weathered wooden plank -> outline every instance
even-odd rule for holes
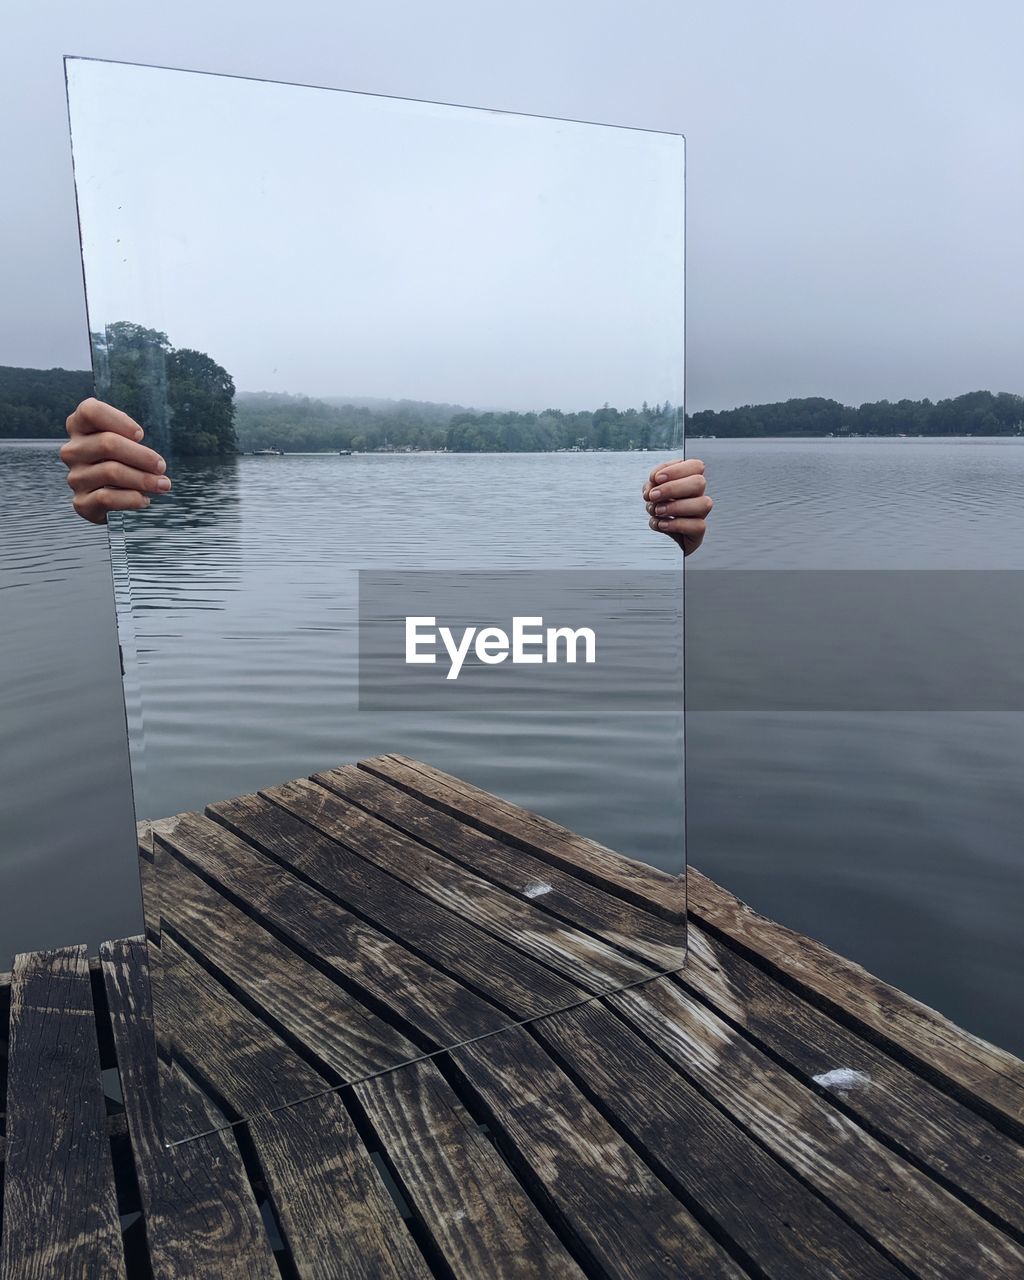
[[[336,1093],[253,1119],[249,1127],[267,1185],[302,1280],[429,1280],[431,1273],[364,1149],[360,1148],[349,1117]]]
[[[4,1208],[0,1268],[1,1280],[50,1280],[57,1275],[68,1280],[124,1277],[125,1266],[109,1145],[86,949],[82,946],[16,956],[11,987]]]
[[[300,824],[290,827],[267,808],[260,814],[268,840],[293,838],[291,847],[303,849],[303,869],[332,893],[344,894],[353,870],[377,883],[379,902],[351,901],[362,910],[389,908],[395,931],[405,940],[444,938],[453,934],[452,913],[459,927],[453,952],[441,959],[468,977],[475,954],[484,949],[485,972],[492,972],[503,987],[515,981],[524,983],[529,997],[519,1001],[516,1010],[561,1007],[590,993],[622,986],[652,975],[653,971],[588,933],[568,927],[526,900],[501,888],[402,833],[314,782],[301,780],[268,790],[264,796],[308,825],[303,835]],[[339,843],[375,866],[361,871],[357,861],[340,853]],[[330,843],[310,844],[310,826],[332,838]],[[538,965],[548,966],[571,981],[560,982]],[[490,940],[495,937],[517,949],[510,953]],[[519,951],[538,963],[523,965]],[[405,884],[418,892],[401,893]]]
[[[671,921],[677,920],[684,909],[685,888],[681,878],[629,858],[585,838],[552,821],[499,798],[428,765],[393,752],[359,762],[359,766],[455,815],[469,821],[484,831],[536,855]]]
[[[394,1011],[438,1047],[498,1029],[508,1024],[508,1014],[487,1002],[380,931],[375,930],[303,882],[210,819],[187,813],[169,824],[156,824],[156,839],[264,921],[269,921],[302,953],[316,957],[339,978],[367,993],[372,1000]]]
[[[9,971],[0,974],[0,1129],[5,1124],[7,1065],[8,1059],[8,1030],[9,1020],[11,975]],[[0,1161],[4,1158],[4,1146],[0,1142]],[[2,1176],[2,1168],[0,1168],[0,1176]]]
[[[221,988],[213,988],[206,976],[165,932],[163,948],[175,967],[174,998],[195,1011],[193,1022],[179,1028],[178,1045],[183,1059],[221,1094],[238,1115],[249,1118],[248,1128],[284,1233],[301,1275],[319,1280],[381,1280],[385,1277],[427,1277],[430,1273],[383,1184],[338,1093],[328,1091],[329,1083]],[[310,1099],[308,1105],[285,1106],[302,1098]]]
[[[605,998],[750,1133],[780,1161],[808,1183],[914,1275],[934,1280],[965,1276],[994,1279],[1024,1273],[1024,1251],[999,1230],[784,1071],[714,1013],[670,979],[663,978]]]
[[[165,929],[162,944],[164,975],[164,1009],[170,1025],[175,1061],[217,1101],[228,1121],[243,1119],[326,1091],[334,1083],[315,1071],[274,1032],[235,1000]]]
[[[690,916],[741,950],[777,977],[782,977],[836,1016],[852,1022],[861,1031],[941,1085],[955,1090],[963,1102],[981,1107],[998,1123],[1005,1121],[1016,1137],[1024,1137],[1024,1062],[958,1027],[939,1014],[817,942],[760,915],[730,893],[691,868],[687,876]],[[409,758],[388,755],[361,762],[359,766],[495,836],[552,857],[554,849],[584,865],[589,857],[606,860],[609,850],[532,815],[522,820],[516,807]],[[647,888],[650,903],[665,893],[664,882],[656,878]]]
[[[584,1275],[432,1062],[419,1062],[355,1086],[354,1092],[381,1142],[404,1196],[418,1214],[433,1243],[459,1280],[579,1280]]]
[[[228,990],[258,1005],[263,1019],[283,1025],[294,1038],[327,1063],[344,1080],[355,1080],[420,1055],[418,1047],[301,957],[172,856],[161,863],[161,877],[168,892],[167,925],[202,955],[206,964],[216,970]]]
[[[791,1060],[802,1061],[807,1079],[842,1065],[872,1076],[878,1086],[848,1094],[851,1109],[880,1133],[1008,1223],[1021,1211],[1019,1191],[1022,1149],[978,1117],[806,1003],[733,952],[715,953],[721,963],[731,962],[757,979],[762,1009],[752,1002],[731,1015],[749,1031],[754,1024],[776,1053],[788,1044]],[[373,775],[350,766],[316,775],[319,781],[429,843],[465,850],[473,842],[458,838],[457,820],[391,787]],[[511,864],[525,855],[465,827],[481,843],[484,873],[502,872],[502,850]],[[697,982],[702,994],[714,1000],[722,986]],[[683,980],[696,980],[701,971],[695,953]],[[563,910],[572,917],[573,899],[566,894]],[[696,950],[701,937],[695,930],[692,944]],[[551,878],[563,874],[551,869]]]
[[[665,1276],[736,1277],[745,1274],[579,1091],[524,1029],[517,1028],[453,1050],[446,1056],[482,1110],[503,1151],[558,1221],[589,1269],[599,1276],[614,1276],[618,1280],[664,1280]]]
[[[816,941],[763,916],[706,877],[691,869],[689,875],[690,911],[700,923],[766,967],[773,976],[781,976],[835,1015],[846,1019],[922,1073],[954,1089],[965,1102],[984,1105],[989,1115],[1009,1121],[1017,1138],[1024,1136],[1024,1063],[1006,1051],[967,1032],[938,1013]]]
[[[904,1274],[713,1105],[643,1040],[598,1001],[533,1023],[533,1033],[598,1103],[620,1131],[624,1131],[658,1175],[689,1203],[694,1203],[765,1277],[806,1277],[810,1280],[894,1280]]]
[[[360,829],[375,820],[348,805],[354,818],[349,825],[344,803],[315,784],[303,781],[274,789],[266,798],[255,795],[216,809],[215,816],[258,848],[277,857],[380,928],[390,932],[432,964],[452,974],[494,1002],[502,1004],[518,1018],[584,998],[586,991],[507,943],[497,932],[511,933],[498,922],[505,906],[491,886],[449,865],[447,883],[443,883],[445,868],[437,874],[423,864],[437,856],[378,822],[377,831]],[[442,880],[443,887],[431,894],[427,876]],[[574,972],[585,973],[585,960],[575,956]],[[479,927],[482,920],[493,923],[493,930]],[[562,952],[568,954],[568,943],[562,942]],[[535,931],[543,944],[543,929]]]
[[[152,824],[149,820],[137,823],[140,880],[145,934],[150,943],[159,946],[160,936],[160,908],[159,885],[154,866]]]
[[[685,928],[643,909],[517,847],[510,846],[367,771],[351,765],[313,775],[314,780],[488,880],[524,898],[541,913],[548,913],[582,928],[660,970],[677,968],[685,960]]]
[[[103,943],[101,957],[134,1163],[154,1280],[178,1280],[186,1276],[216,1276],[228,1280],[276,1280],[279,1272],[232,1132],[219,1131],[171,1149],[164,1145],[157,1080],[157,1068],[147,979],[145,943],[140,938]],[[165,1103],[181,1115],[181,1123],[198,1133],[218,1122],[219,1117],[205,1106],[200,1094],[175,1077],[167,1077],[164,1085],[176,1091]]]
[[[108,1139],[112,1140],[127,1139],[128,1135],[127,1124],[123,1113],[116,1112],[106,1114],[106,1131]],[[4,1163],[6,1155],[6,1136],[0,1133],[0,1180],[2,1180]],[[0,1123],[5,1123],[5,1113],[0,1111]]]
[[[473,1280],[482,1274],[513,1277],[578,1275],[575,1265],[492,1148],[472,1124],[434,1067],[421,1062],[414,1085],[400,1069],[361,1086],[360,1100],[376,1130],[386,1136],[390,1155],[400,1164],[405,1191],[457,1274]],[[299,1213],[309,1218],[301,1232],[309,1240],[322,1238],[320,1225],[325,1216],[319,1199],[338,1194],[332,1179],[320,1177],[313,1159],[333,1146],[332,1107],[321,1096],[267,1116],[262,1108],[291,1094],[296,1086],[312,1091],[327,1086],[311,1073],[281,1089],[279,1076],[260,1077],[257,1088],[233,1102],[257,1111],[249,1123],[262,1151],[270,1151],[268,1178],[282,1166],[293,1171],[274,1191],[275,1201],[293,1201],[295,1160],[303,1160],[304,1193],[290,1208],[292,1222]],[[349,1047],[325,1008],[321,1026],[311,1025],[300,1007],[294,1009],[258,971],[245,980],[244,969],[259,954],[243,946],[241,963],[235,975],[252,1001],[268,1006],[283,1025],[335,1070],[349,1067]],[[218,1057],[205,1070],[219,1076],[231,1069],[224,1048],[237,1043],[240,1035],[266,1037],[266,1029],[247,1021],[243,1031],[235,1020],[218,1024]],[[207,898],[202,905],[212,933],[223,926],[228,951],[240,937],[236,910],[224,902],[219,911]],[[191,915],[191,874],[183,868],[166,882],[183,915]],[[214,938],[192,932],[189,939],[197,944]],[[203,1018],[202,1005],[194,1008],[194,1021]],[[318,1136],[311,1145],[310,1134],[295,1136],[303,1128]],[[403,1125],[418,1119],[420,1123],[405,1132]],[[330,1258],[329,1241],[320,1241]],[[438,1126],[423,1125],[425,1116]],[[461,1113],[465,1126],[454,1119]]]
[[[631,886],[581,878],[579,866],[597,846],[463,784],[396,756],[335,771],[222,806],[218,824],[192,814],[159,825],[171,1005],[182,1061],[247,1123],[165,1150],[159,1140],[141,939],[105,945],[102,960],[154,1278],[196,1274],[267,1280],[278,1273],[249,1180],[268,1189],[297,1276],[424,1277],[430,1273],[415,1242],[427,1238],[457,1280],[753,1274],[765,1278],[1024,1276],[1020,1234],[1024,1154],[1013,1107],[1022,1066],[820,946],[762,918],[695,873],[702,927],[691,928],[689,964],[681,972],[368,1079],[338,1094],[329,1085],[505,1023],[510,1012],[529,1009],[528,977],[535,972],[554,984],[545,993],[587,990],[587,959],[641,973],[672,936],[657,875],[645,911]],[[86,1067],[87,1093],[103,1110],[87,964],[75,948],[67,989],[85,983],[83,1008],[65,999],[59,1070]],[[10,1213],[28,1219],[8,1176],[0,1277],[123,1274],[56,1263],[32,1271],[8,1262]],[[85,1125],[86,1144],[103,1151],[98,1193],[121,1266],[106,1123]],[[365,1146],[379,1142],[417,1221],[415,1240],[386,1192]],[[36,1133],[30,1158],[12,1112],[11,1160],[83,1160],[63,1135],[53,1156]],[[183,1077],[178,1102],[194,1132],[224,1120]],[[45,1251],[51,1203],[37,1198],[26,1239]],[[58,1215],[76,1196],[59,1164]],[[19,1016],[13,1006],[12,1072],[17,1073]],[[41,1128],[65,1125],[43,1103]],[[469,1114],[488,1120],[495,1148]],[[93,1037],[82,1058],[83,1021]],[[587,947],[564,947],[579,932]],[[534,900],[523,889],[550,886]]]
[[[352,1187],[340,1188],[324,1160],[350,1137],[348,1118],[337,1094],[322,1095],[268,1114],[267,1109],[328,1088],[328,1081],[302,1063],[228,996],[219,996],[169,936],[165,944],[174,967],[173,986],[182,1008],[194,1011],[191,1023],[181,1034],[181,1054],[193,1068],[214,1081],[238,1113],[246,1115],[282,1220],[291,1222],[290,1240],[301,1234],[309,1266],[315,1259],[338,1258],[338,1248],[323,1236],[324,1196],[334,1205],[342,1194],[348,1215],[362,1213],[361,1204],[352,1204]],[[483,1241],[495,1246],[494,1264],[504,1266],[508,1275],[535,1275],[536,1258],[501,1261],[516,1238],[543,1243],[545,1254],[564,1268],[564,1252],[493,1152],[488,1162],[477,1150],[464,1151],[442,1142],[443,1133],[416,1132],[423,1143],[413,1162],[418,1170],[447,1171],[447,1184],[464,1190],[452,1193],[444,1207],[437,1197],[441,1184],[427,1192],[421,1184],[409,1199],[422,1210],[429,1229],[458,1248],[451,1264],[468,1278],[500,1271],[468,1269]],[[376,1128],[390,1132],[389,1147],[405,1144],[407,1173],[410,1135],[397,1139],[395,1128],[399,1115],[408,1113],[402,1069],[367,1083],[361,1101]],[[434,1068],[419,1064],[429,1074],[431,1098],[438,1115],[452,1113],[458,1104]],[[316,1051],[331,1066],[339,1055],[332,1050],[329,1022],[317,1038]],[[488,1191],[482,1221],[472,1198],[470,1175]],[[274,1003],[275,996],[254,979],[248,994]],[[288,1032],[301,1035],[305,1026],[278,1008]],[[176,877],[173,893],[187,892]],[[362,1274],[351,1269],[337,1274]]]
[[[688,965],[676,978],[798,1075],[808,1087],[821,1090],[864,1127],[999,1219],[1010,1231],[1024,1229],[1024,1148],[977,1114],[770,977],[767,973],[695,926],[691,927]]]

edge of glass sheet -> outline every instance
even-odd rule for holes
[[[680,964],[645,975],[642,979],[588,995],[569,1004],[518,1020],[511,1020],[496,1029],[401,1060],[387,1067],[334,1085],[325,1082],[323,1090],[276,1105],[249,1111],[241,1117],[202,1127],[194,1110],[190,1107],[192,1125],[186,1135],[170,1139],[166,1135],[181,1124],[167,1125],[166,1106],[180,1094],[173,1078],[179,1070],[187,1080],[189,1073],[183,1062],[176,1064],[174,1042],[155,1034],[161,1085],[159,1105],[164,1146],[175,1147],[204,1136],[359,1084],[411,1064],[448,1053],[467,1044],[512,1030],[682,970],[688,953],[685,794],[685,695],[680,725],[684,790],[680,799],[683,806],[682,846],[679,852],[683,866],[680,889]],[[147,806],[145,735],[142,680],[132,593],[127,515],[112,512],[107,522],[120,646],[125,710],[132,767],[133,804],[137,821],[139,805]],[[147,953],[150,959],[150,990],[156,1002],[154,1020],[159,1021],[161,974],[160,939],[163,931],[158,876],[159,859],[155,847],[148,877],[139,861],[147,923]],[[97,395],[106,399],[111,392],[105,333],[99,316],[89,324]],[[152,423],[160,427],[149,443],[166,453],[166,396],[165,388],[154,391],[160,401]],[[677,450],[684,444],[684,408],[677,404],[670,441],[659,441],[655,448]],[[219,1109],[215,1085],[202,1089],[212,1111]],[[685,573],[682,565],[683,581],[680,606],[680,625],[685,617]],[[682,678],[685,691],[685,635],[681,638]],[[580,121],[600,128],[623,129],[629,126]],[[400,100],[438,106],[426,100],[405,98]],[[108,60],[70,58],[66,62]],[[147,819],[157,819],[165,815],[146,813]],[[358,91],[335,89],[330,92],[349,93]],[[637,130],[643,134],[669,131]],[[509,112],[504,114],[525,116],[530,113]],[[140,65],[111,61],[112,65]],[[557,117],[534,116],[551,121]],[[685,167],[681,178],[685,186]],[[684,358],[680,351],[680,370]]]

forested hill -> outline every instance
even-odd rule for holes
[[[93,380],[91,371],[69,370],[57,368],[47,370],[0,366],[0,438],[44,438],[64,435],[66,419],[80,401],[92,394]]]
[[[417,400],[371,397],[332,396],[319,397],[323,402],[336,407],[352,406],[371,409],[377,412],[389,412],[403,408],[419,410],[426,419],[448,422],[454,414],[467,411],[467,407],[459,404]],[[254,393],[242,392],[241,396],[249,396]]]
[[[333,397],[321,399],[278,393],[239,393],[234,398],[234,425],[241,450],[276,446],[288,450],[347,449],[446,449],[465,452],[540,451],[574,447],[617,449],[657,447],[670,436],[675,411],[668,405],[621,409],[609,406],[572,413],[556,410],[528,413],[468,409],[458,405],[406,400]],[[879,435],[1016,435],[1024,433],[1024,396],[1005,392],[974,391],[951,399],[882,401],[851,407],[831,399],[812,397],[719,411],[705,410],[687,416],[687,436],[745,437]],[[93,393],[91,372],[59,369],[45,370],[0,366],[0,437],[38,438],[63,436],[65,419],[80,400]],[[230,425],[219,448],[230,448]]]
[[[534,413],[480,411],[416,401],[328,401],[274,393],[241,393],[236,399],[236,427],[243,450],[276,446],[287,450],[411,448],[444,449],[460,452],[546,451],[574,447],[616,449],[659,447],[672,438],[673,406],[646,405],[622,410],[610,406],[573,413],[551,410]],[[855,408],[830,399],[812,397],[722,411],[702,411],[686,417],[687,436],[746,437],[876,435],[1012,435],[1024,432],[1024,396],[978,390],[952,399],[867,403]]]
[[[421,449],[444,448],[447,429],[454,415],[467,411],[462,406],[403,399],[326,397],[319,399],[284,393],[243,391],[236,394],[236,428],[243,451],[276,446],[293,451],[315,451],[325,449],[374,449],[390,445],[398,448],[409,446]]]
[[[868,402],[854,409],[831,399],[812,397],[719,411],[705,410],[686,416],[686,436],[749,437],[853,435],[925,435],[1011,435],[1024,433],[1024,396],[1005,392],[976,391],[932,403],[930,399]]]
[[[274,393],[241,393],[236,400],[236,428],[242,450],[276,447],[288,451],[350,449],[355,451],[445,449],[454,452],[538,452],[578,448],[618,450],[672,445],[676,437],[677,411],[669,404],[619,410],[610,406],[573,413],[552,409],[534,412],[465,409],[459,406],[408,400],[339,403]]]

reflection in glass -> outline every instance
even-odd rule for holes
[[[174,488],[145,511],[110,520],[115,571],[166,1140],[172,1142],[306,1096],[300,1079],[261,1086],[254,1026],[298,1048],[330,1089],[680,967],[685,954],[681,579],[679,550],[650,533],[639,492],[653,466],[681,452],[683,315],[683,142],[672,135],[73,58],[66,66],[97,393],[135,417],[167,461]],[[434,618],[433,664],[406,662],[407,618]],[[513,661],[515,617],[560,633],[525,650],[542,661]],[[473,627],[454,678],[450,656]],[[588,618],[599,656],[586,661]]]

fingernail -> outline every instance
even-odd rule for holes
[[[165,492],[170,490],[171,486],[171,482],[169,478],[165,477],[161,477],[157,483],[158,490]]]
[[[651,491],[649,497],[653,500],[658,500],[662,496],[660,489],[655,489]]]
[[[655,477],[655,481],[659,483],[667,481],[669,477],[667,473],[658,473]]]
[[[658,520],[658,527],[663,530],[669,528],[672,522],[666,519]]]
[[[161,458],[158,462],[157,469],[158,473],[162,473],[166,471],[166,462]]]
[[[147,497],[143,497],[143,507],[147,507],[151,504],[151,500]]]
[[[144,434],[143,430],[140,428],[136,428],[134,435],[135,440],[141,440]]]
[[[660,505],[655,508],[654,514],[660,516],[664,514],[666,509],[664,505]]]

